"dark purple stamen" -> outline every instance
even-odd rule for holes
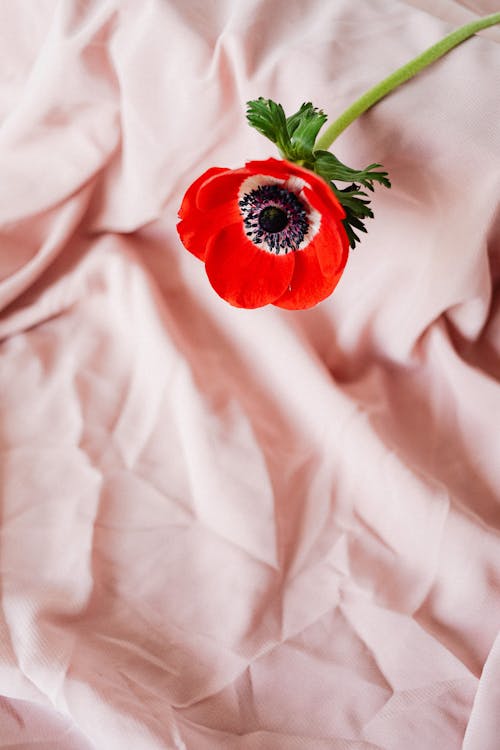
[[[278,254],[297,250],[304,238],[309,228],[309,223],[305,206],[299,198],[292,192],[278,185],[262,185],[246,194],[239,202],[246,234],[253,243],[257,245],[266,244],[269,251]]]

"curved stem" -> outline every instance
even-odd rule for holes
[[[439,58],[477,32],[490,26],[500,23],[500,13],[495,13],[471,22],[459,28],[451,33],[367,91],[336,120],[332,123],[318,140],[316,144],[315,150],[327,150],[338,136],[359,116],[397,87],[411,78]]]

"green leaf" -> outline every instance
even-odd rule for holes
[[[375,182],[390,188],[391,184],[387,172],[382,169],[380,164],[374,163],[361,170],[352,169],[344,164],[330,152],[321,150],[314,153],[313,170],[328,182],[346,212],[346,216],[343,221],[352,249],[360,240],[358,231],[367,232],[364,221],[368,218],[373,218],[373,213],[370,207],[367,192],[359,188],[361,186],[373,193]],[[339,189],[334,182],[339,182],[351,182],[351,185],[343,189]]]
[[[391,186],[387,171],[380,171],[381,165],[375,163],[370,165],[363,170],[356,170],[346,166],[330,152],[326,151],[316,151],[314,155],[315,159],[314,164],[314,171],[328,181],[333,181],[338,180],[346,182],[355,182],[360,183],[372,191],[374,180],[387,187]]]
[[[310,103],[303,103],[298,111],[286,119],[286,117],[282,106],[269,99],[261,98],[247,102],[247,119],[249,124],[277,145],[283,157],[293,162],[314,162],[313,152],[314,144],[320,129],[326,121],[327,116]]]
[[[343,220],[343,224],[347,234],[351,248],[355,247],[360,238],[355,230],[366,233],[365,220],[368,218],[373,218],[373,212],[369,205],[369,200],[366,200],[367,194],[363,191],[355,184],[353,184],[341,190],[331,181],[330,186],[347,214]]]
[[[316,109],[310,102],[302,104],[299,110],[293,115],[287,118],[287,127],[296,160],[309,161],[313,160],[313,150],[316,139],[321,128],[327,120],[327,116],[320,110]]]
[[[247,112],[246,114],[249,124],[270,140],[277,145],[282,155],[285,156],[289,151],[291,147],[290,137],[287,128],[287,120],[282,106],[269,99],[267,100],[261,97],[259,99],[247,102]]]

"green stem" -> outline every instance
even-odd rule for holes
[[[471,22],[459,28],[401,67],[365,93],[336,120],[326,130],[316,143],[315,150],[327,150],[338,136],[359,116],[388,94],[394,89],[414,76],[426,67],[444,55],[450,50],[481,30],[494,25],[500,23],[500,13],[495,13]]]

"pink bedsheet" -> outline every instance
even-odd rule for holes
[[[498,9],[497,0],[334,0],[247,0],[17,0],[0,4],[0,372],[1,448],[0,565],[0,748],[48,750],[497,750],[500,746],[500,262],[500,28],[470,40],[366,114],[338,139],[337,156],[356,167],[379,160],[391,174],[393,190],[377,189],[368,236],[352,254],[335,295],[309,312],[234,309],[216,296],[199,261],[184,250],[176,235],[176,213],[185,188],[209,165],[235,167],[250,159],[276,155],[271,145],[245,125],[245,101],[262,95],[281,101],[290,112],[309,99],[335,116],[368,87],[463,22]]]

